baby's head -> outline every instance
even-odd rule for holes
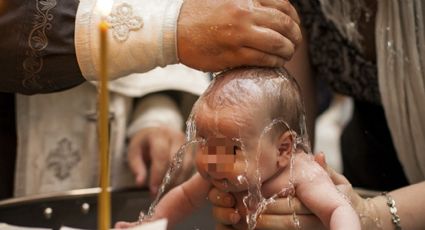
[[[197,161],[198,171],[212,182],[216,187],[231,191],[240,191],[246,189],[246,180],[251,180],[250,173],[258,166],[262,182],[270,178],[287,166],[293,148],[296,134],[301,134],[303,128],[300,122],[303,116],[303,107],[298,86],[295,80],[283,69],[261,68],[238,68],[223,72],[216,77],[211,85],[198,101],[192,111],[195,123],[197,137],[205,140],[197,152]]]

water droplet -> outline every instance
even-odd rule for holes
[[[240,175],[236,177],[238,178],[237,179],[240,184],[244,184],[242,183],[246,181],[246,178],[244,176]]]

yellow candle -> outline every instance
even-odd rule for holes
[[[109,135],[109,109],[108,86],[108,70],[107,66],[108,56],[107,36],[108,32],[108,25],[106,21],[102,20],[99,25],[100,39],[100,69],[99,73],[100,77],[100,85],[98,102],[99,114],[98,124],[99,132],[99,148],[100,170],[100,182],[101,192],[98,198],[98,229],[105,230],[110,228],[110,220],[111,216],[110,209],[110,193],[108,189],[110,184],[109,180],[110,176],[109,169]]]

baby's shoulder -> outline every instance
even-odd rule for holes
[[[299,153],[295,155],[295,157],[294,164],[292,168],[294,168],[291,170],[294,170],[293,175],[295,176],[295,180],[299,183],[305,182],[306,181],[310,182],[321,181],[320,178],[329,178],[329,176],[325,169],[320,166],[314,159],[314,156],[310,154],[300,153]]]

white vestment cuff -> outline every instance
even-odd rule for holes
[[[183,124],[183,119],[181,114],[176,104],[172,99],[165,95],[155,94],[142,99],[137,106],[133,115],[133,120],[130,125],[127,134],[130,138],[132,136],[140,130],[144,128],[153,127],[165,126],[177,130],[182,130]]]
[[[178,62],[176,43],[176,38],[177,22],[183,0],[115,0],[110,14],[105,19],[110,25],[108,37],[108,48],[109,52],[108,57],[108,65],[109,77],[113,79],[135,73],[140,73],[145,72],[159,66],[164,66]],[[83,75],[88,80],[96,80],[99,69],[99,26],[102,16],[99,10],[96,9],[96,0],[81,0],[77,11],[75,31],[75,43],[78,62]]]

